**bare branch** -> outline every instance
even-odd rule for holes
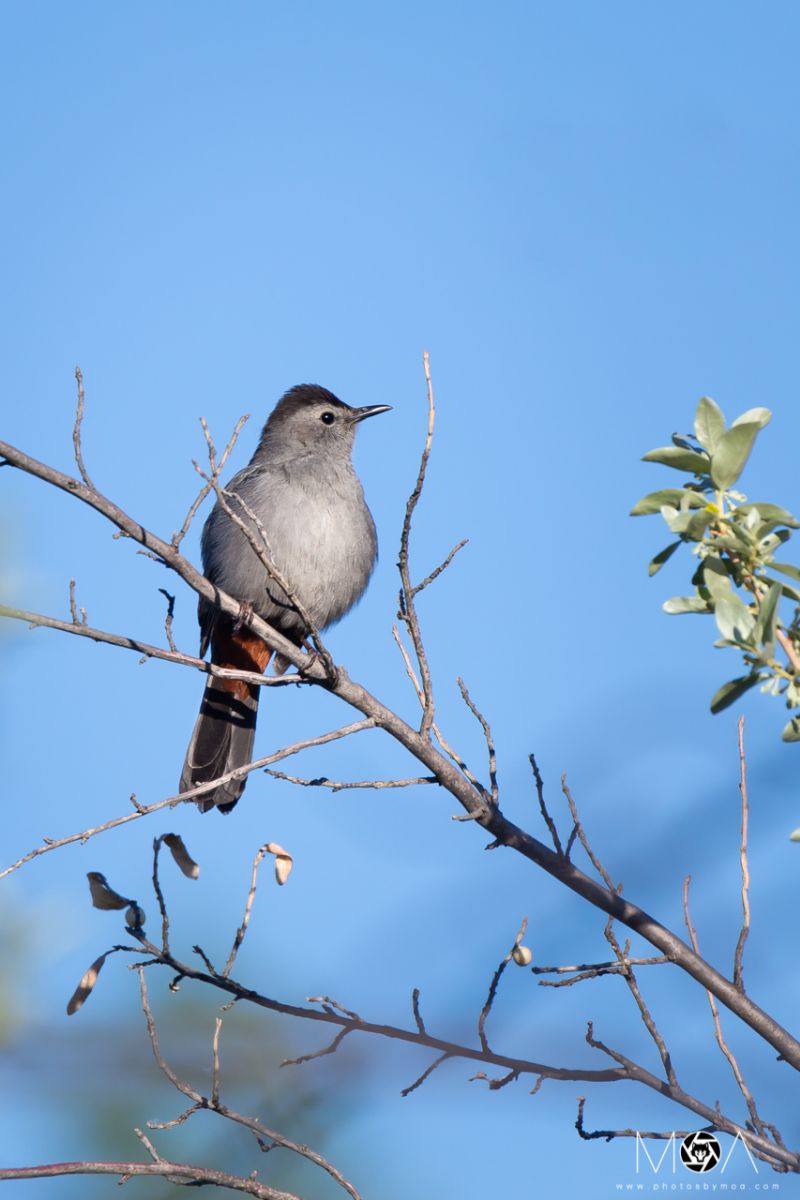
[[[173,1180],[175,1184],[210,1185],[244,1193],[262,1200],[301,1200],[296,1194],[273,1188],[256,1180],[233,1175],[210,1168],[171,1162],[162,1159],[157,1162],[110,1162],[88,1161],[52,1163],[28,1167],[0,1168],[0,1180],[16,1180],[59,1177],[69,1175],[105,1175],[120,1176],[119,1183],[130,1177],[143,1176],[161,1177],[167,1180]]]
[[[448,1056],[497,1066],[524,1074],[568,1081],[615,1082],[628,1078],[627,1073],[616,1069],[588,1070],[557,1067],[459,1044],[432,1035],[417,1028],[413,1030],[364,1020],[337,1005],[326,1004],[323,1009],[298,1006],[267,997],[229,977],[225,978],[214,970],[200,971],[190,964],[176,959],[172,953],[165,955],[145,938],[142,945],[156,961],[176,972],[179,977],[205,983],[237,999],[264,1009],[303,1019],[338,1026],[343,1033],[358,1032],[392,1039],[432,1049]],[[119,947],[131,953],[139,953],[139,948]],[[319,1052],[301,1059],[291,1061],[303,1061],[320,1056]]]

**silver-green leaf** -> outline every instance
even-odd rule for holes
[[[698,404],[694,424],[695,433],[698,441],[712,456],[720,438],[725,431],[725,418],[719,406],[710,397],[702,397]]]
[[[705,497],[691,489],[667,488],[650,493],[639,500],[630,512],[630,516],[647,515],[658,513],[665,504],[677,508],[684,504],[688,507],[695,508],[703,507],[706,503]]]
[[[681,539],[668,545],[652,559],[648,567],[648,575],[651,576],[655,575],[674,553],[681,544]]]
[[[732,427],[753,423],[757,424],[759,428],[763,428],[768,424],[772,417],[772,411],[764,407],[754,407],[741,414],[732,422]]]
[[[713,696],[710,705],[711,712],[716,714],[722,711],[733,703],[750,689],[766,677],[764,673],[756,672],[732,680],[722,685]]]
[[[662,607],[665,612],[672,615],[688,613],[705,613],[709,612],[708,606],[701,598],[696,596],[684,597],[673,597],[664,602]]]
[[[719,489],[729,489],[739,477],[747,461],[755,439],[761,427],[756,421],[733,426],[722,435],[712,457],[710,472],[712,480]]]
[[[774,583],[769,588],[761,602],[754,626],[754,634],[757,644],[762,644],[770,656],[774,649],[776,630],[778,604],[780,599],[782,590],[780,584]]]
[[[737,644],[748,644],[751,640],[755,623],[755,617],[746,605],[734,592],[727,596],[715,598],[714,615],[717,626],[722,637]]]
[[[696,475],[708,474],[709,468],[709,460],[705,455],[686,450],[676,446],[656,448],[644,455],[642,461],[662,464],[684,472],[690,472]]]

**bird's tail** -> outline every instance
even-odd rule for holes
[[[218,779],[251,762],[257,715],[260,689],[243,681],[209,677],[196,723],[190,741],[181,775],[179,789],[183,793],[199,785]],[[220,633],[214,640],[212,661],[221,666],[242,670],[262,672],[269,662],[271,652],[264,642],[245,631]],[[245,788],[247,775],[227,780],[198,797],[197,804],[203,813],[217,807],[223,813],[231,812]]]
[[[190,741],[180,779],[180,792],[185,792],[199,785],[219,778],[251,762],[258,707],[258,694],[243,700],[218,687],[218,680],[210,678],[207,684],[200,710]],[[230,812],[243,792],[247,776],[227,780],[198,798],[197,802],[201,812],[207,812],[216,806],[224,813]]]

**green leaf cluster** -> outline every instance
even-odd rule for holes
[[[769,422],[772,414],[766,407],[751,408],[727,426],[723,412],[713,400],[705,396],[698,402],[692,434],[672,434],[672,444],[649,451],[642,459],[693,476],[681,486],[664,488],[644,496],[630,511],[633,516],[661,514],[674,539],[649,562],[648,573],[654,576],[682,545],[688,545],[697,560],[691,578],[692,594],[669,598],[662,607],[669,614],[700,613],[713,616],[719,636],[715,646],[735,649],[741,656],[747,672],[723,684],[711,699],[711,712],[720,712],[757,684],[766,694],[781,695],[789,710],[800,709],[800,567],[774,560],[777,552],[800,524],[787,509],[769,502],[751,502],[735,489],[760,432]],[[785,726],[783,740],[800,742],[800,716],[794,715]]]

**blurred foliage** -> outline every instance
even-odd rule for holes
[[[771,419],[771,410],[761,407],[748,410],[727,427],[723,412],[713,400],[703,396],[697,406],[693,434],[672,434],[672,445],[651,450],[643,459],[693,476],[689,483],[647,494],[632,509],[631,516],[660,514],[676,539],[659,552],[649,564],[649,575],[655,575],[681,545],[689,545],[698,561],[691,579],[693,594],[669,598],[662,607],[669,614],[696,613],[713,615],[720,636],[714,645],[739,651],[748,671],[722,684],[711,699],[711,712],[719,713],[755,685],[765,694],[782,696],[789,710],[800,707],[800,567],[775,560],[775,555],[800,525],[792,514],[775,503],[751,502],[735,488],[759,434]],[[800,741],[800,715],[792,716],[781,734],[786,742]]]

